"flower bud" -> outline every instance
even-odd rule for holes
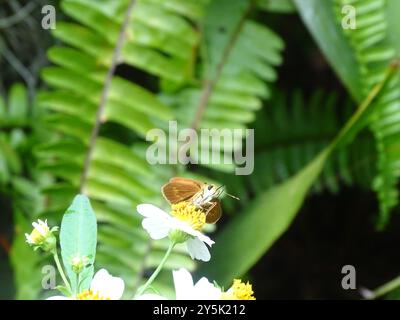
[[[74,273],[78,274],[82,272],[85,267],[89,264],[89,260],[88,257],[84,256],[77,255],[71,259],[71,266]]]
[[[58,227],[54,227],[50,230],[47,224],[47,220],[43,221],[39,219],[38,222],[33,222],[32,225],[34,228],[30,234],[25,233],[26,241],[29,245],[34,246],[35,250],[39,248],[47,252],[51,251],[55,249],[57,240],[54,234],[58,229]]]
[[[191,236],[183,231],[176,229],[169,231],[169,237],[171,241],[177,244],[186,242],[190,237]]]

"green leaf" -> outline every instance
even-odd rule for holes
[[[56,286],[55,289],[59,291],[66,297],[72,296],[70,295],[72,294],[67,287],[59,285],[60,286]]]
[[[38,298],[41,286],[42,275],[41,270],[40,261],[41,259],[37,253],[33,251],[31,247],[26,242],[24,233],[31,229],[30,223],[24,216],[20,210],[15,210],[14,216],[15,222],[15,233],[10,254],[10,261],[13,269],[14,281],[16,289],[16,299],[31,300]]]
[[[219,283],[228,286],[234,277],[244,274],[251,266],[255,264],[258,260],[287,229],[300,208],[307,193],[312,184],[321,171],[329,153],[326,149],[298,174],[284,183],[267,191],[259,195],[253,203],[241,213],[237,215],[229,225],[219,234],[211,251],[212,255],[211,263],[203,266],[200,270]]]
[[[341,30],[341,26],[337,23],[334,10],[334,0],[293,0],[303,21],[312,35],[327,59],[351,94],[359,102],[363,97],[361,78],[359,72],[354,50],[351,47],[348,41]]]
[[[16,84],[12,86],[10,91],[9,102],[9,111],[8,109],[9,117],[13,120],[19,121],[23,122],[26,119],[28,111],[28,107],[27,94],[26,88],[21,84]]]
[[[214,78],[217,70],[217,67],[222,59],[224,54],[224,49],[228,46],[242,19],[251,5],[251,0],[236,0],[238,1],[223,0],[219,1],[211,1],[209,5],[206,9],[206,15],[204,24],[205,26],[205,40],[207,44],[206,51],[206,59],[208,59],[208,78]],[[223,12],[230,12],[230,14],[220,14]]]
[[[259,0],[259,7],[263,10],[279,13],[292,13],[296,11],[296,7],[294,5],[292,0]]]
[[[71,205],[67,210],[63,217],[61,227],[60,236],[61,254],[66,271],[71,282],[71,286],[74,293],[76,293],[78,289],[77,282],[78,282],[77,275],[72,271],[71,261],[73,257],[79,256],[88,258],[89,266],[84,269],[80,275],[80,279],[85,279],[80,285],[79,290],[89,289],[91,280],[93,276],[93,265],[95,260],[97,239],[97,227],[96,218],[88,198],[83,195],[77,195],[74,199]]]

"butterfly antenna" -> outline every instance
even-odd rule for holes
[[[226,195],[234,199],[239,200],[241,200],[239,198],[230,194],[225,191],[225,186],[220,186],[224,188],[223,191]]]
[[[237,197],[225,192],[226,195],[234,199],[239,200],[241,199]]]

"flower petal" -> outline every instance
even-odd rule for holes
[[[161,218],[163,219],[155,218],[147,218],[143,219],[142,224],[143,228],[147,231],[152,239],[156,240],[164,238],[168,236],[170,229],[169,220],[167,219]]]
[[[198,231],[197,232],[197,236],[202,242],[206,243],[211,247],[215,242],[210,238],[202,233]]]
[[[217,288],[214,284],[210,283],[208,279],[204,277],[203,277],[195,284],[194,289],[196,296],[196,300],[220,300],[222,294],[221,289]]]
[[[63,296],[51,296],[53,297],[49,297],[45,300],[71,300],[73,299]]]
[[[185,222],[175,218],[170,218],[171,229],[178,229],[188,234],[198,238],[203,242],[207,243],[211,247],[215,242],[201,232],[192,228],[189,224]]]
[[[166,219],[170,218],[170,215],[158,207],[151,204],[141,204],[137,206],[137,209],[138,213],[147,218],[155,218]]]
[[[176,300],[188,300],[190,294],[193,290],[194,285],[192,277],[188,270],[182,268],[176,271],[173,271],[174,287],[175,285]]]
[[[91,290],[95,293],[99,293],[100,296],[109,298],[112,300],[119,300],[122,296],[125,287],[124,282],[121,278],[111,276],[106,269],[100,269],[95,275],[92,281],[91,286]]]
[[[206,262],[210,260],[211,256],[209,251],[206,245],[198,238],[192,238],[188,240],[187,241],[187,248],[190,255],[192,259],[194,259],[201,260]]]

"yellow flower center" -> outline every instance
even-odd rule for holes
[[[34,229],[33,230],[30,235],[32,242],[36,244],[40,244],[45,238],[36,228]]]
[[[172,210],[171,214],[176,218],[189,224],[193,229],[197,230],[201,230],[204,225],[205,225],[206,221],[206,214],[194,205],[187,202],[179,202],[181,203],[171,205]]]
[[[110,300],[110,298],[108,297],[104,297],[99,295],[99,292],[94,292],[91,290],[87,290],[87,289],[82,292],[76,295],[76,300]]]
[[[254,293],[252,289],[252,285],[249,282],[245,283],[238,279],[235,279],[231,288],[226,292],[222,293],[221,299],[224,300],[256,300],[256,299],[253,295]]]

